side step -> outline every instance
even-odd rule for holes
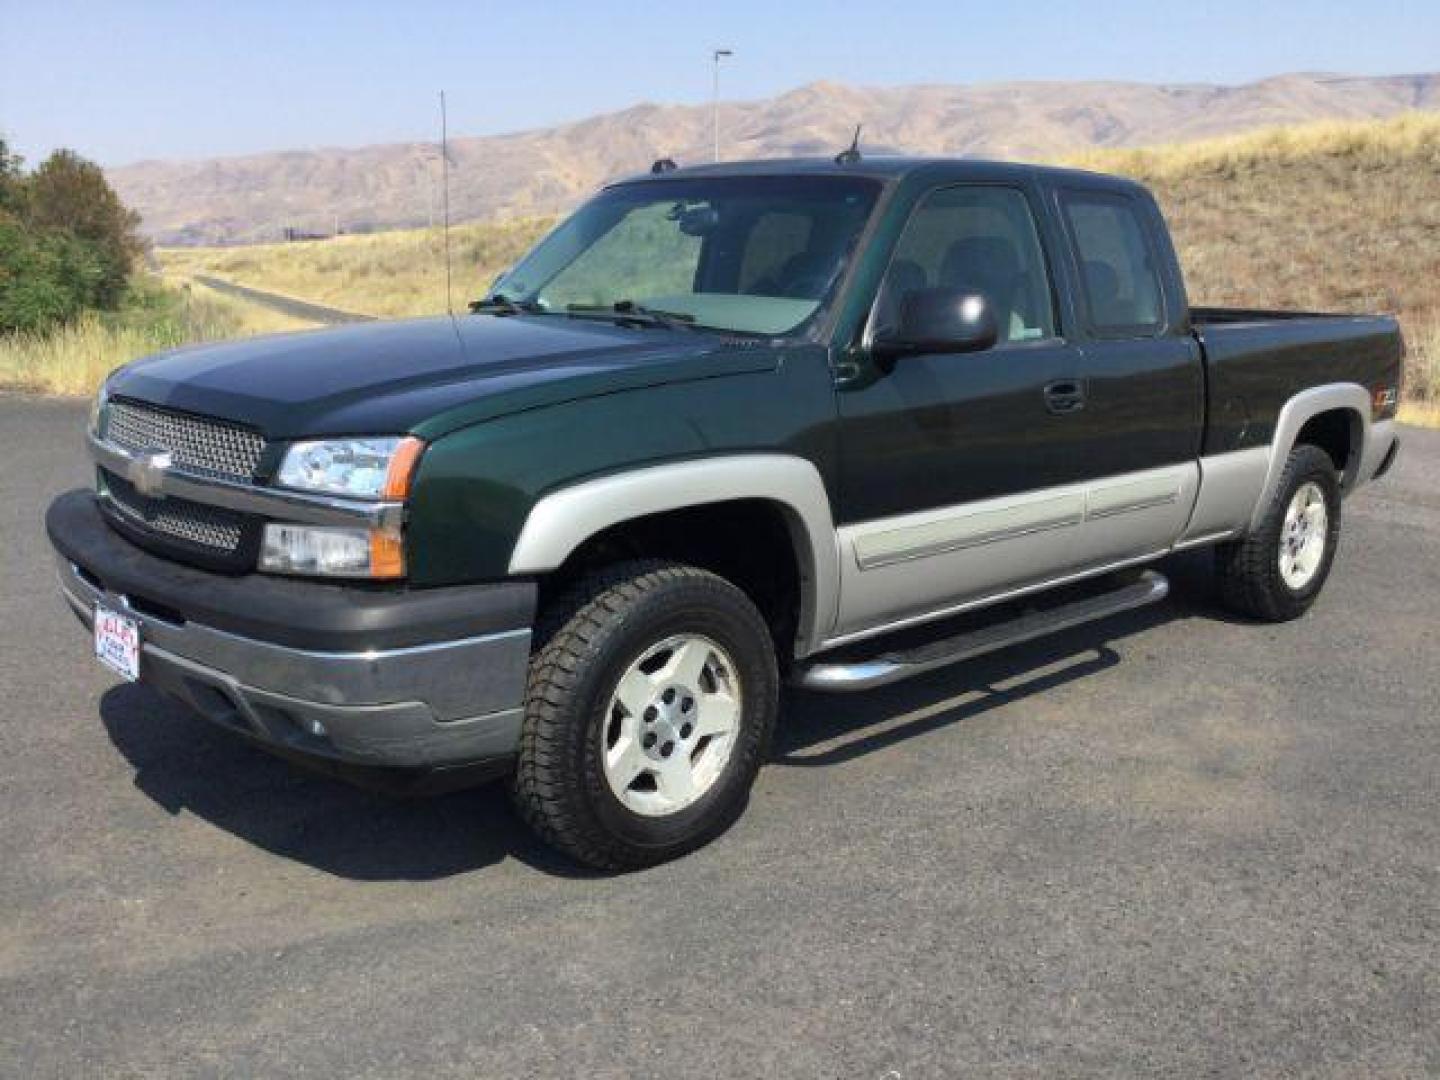
[[[1054,603],[1047,607],[1030,607],[1005,619],[992,616],[990,622],[907,648],[853,660],[820,660],[797,670],[795,683],[808,689],[837,692],[866,690],[1047,635],[1088,622],[1158,602],[1167,596],[1170,584],[1164,576],[1149,569],[1105,591]],[[1032,604],[1045,604],[1045,593],[1031,599]]]

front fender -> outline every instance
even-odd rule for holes
[[[415,478],[406,526],[412,585],[423,587],[496,579],[551,569],[590,534],[570,524],[545,528],[543,546],[529,521],[540,504],[576,507],[578,496],[562,494],[574,488],[627,477],[645,471],[729,459],[780,458],[792,463],[777,470],[748,463],[738,470],[745,482],[732,477],[709,487],[715,468],[701,469],[702,480],[688,470],[684,503],[673,503],[678,486],[667,482],[656,488],[620,487],[633,502],[629,517],[641,516],[641,507],[698,505],[734,495],[779,501],[794,522],[815,522],[822,503],[827,523],[836,424],[833,385],[825,348],[806,345],[787,348],[771,370],[630,390],[511,413],[443,435],[428,446]],[[829,561],[823,551],[812,559],[819,577]],[[515,557],[523,534],[525,555]],[[811,525],[803,526],[808,548]],[[614,524],[613,514],[597,514]]]
[[[765,500],[782,508],[799,566],[801,599],[797,649],[803,655],[824,639],[836,622],[839,574],[837,536],[824,483],[814,463],[795,456],[756,453],[716,457],[654,466],[592,480],[561,489],[541,499],[530,512],[512,554],[508,570],[514,575],[538,574],[558,568],[584,541],[622,522],[662,512],[734,500]]]

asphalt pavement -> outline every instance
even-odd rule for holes
[[[0,1076],[937,1077],[1000,1075],[1437,1076],[1440,1066],[1440,433],[1408,430],[1396,472],[1346,505],[1342,544],[1326,594],[1306,619],[1280,627],[1239,622],[1215,608],[1203,554],[1169,563],[1176,589],[1165,603],[866,696],[789,696],[777,748],[740,823],[710,848],[655,870],[614,878],[581,873],[529,838],[496,788],[400,803],[297,770],[212,728],[141,686],[120,685],[91,659],[85,633],[59,602],[40,517],[50,496],[86,482],[81,403],[0,396]]]
[[[201,284],[216,291],[236,297],[291,317],[314,322],[323,325],[337,325],[345,323],[374,321],[375,316],[346,311],[242,285],[212,276],[196,275],[195,280]]]

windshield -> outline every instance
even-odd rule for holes
[[[839,176],[775,176],[653,180],[610,188],[583,206],[496,283],[493,299],[533,311],[622,318],[649,316],[690,326],[769,336],[789,334],[813,317],[828,301],[843,273],[881,188],[874,180]]]

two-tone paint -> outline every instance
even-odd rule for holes
[[[1168,235],[1152,197],[1132,182],[1074,172],[974,162],[889,160],[842,164],[826,161],[704,167],[667,174],[667,184],[716,173],[865,174],[884,188],[855,257],[826,312],[796,339],[736,340],[683,328],[641,327],[511,313],[378,324],[180,351],[130,366],[113,381],[111,393],[257,426],[280,451],[288,440],[326,435],[411,433],[427,441],[404,523],[412,588],[545,575],[601,530],[646,514],[737,499],[764,499],[784,513],[802,579],[798,655],[1245,530],[1265,504],[1289,448],[1312,418],[1333,411],[1348,425],[1347,492],[1375,472],[1390,447],[1392,408],[1375,408],[1376,394],[1399,385],[1399,330],[1389,318],[1281,317],[1191,309]],[[919,201],[938,187],[999,185],[1022,193],[1034,217],[1049,271],[1058,330],[1051,340],[1004,345],[972,355],[924,355],[883,363],[869,347],[870,310],[897,240]],[[1058,206],[1064,192],[1079,188],[1130,201],[1144,221],[1164,300],[1164,321],[1145,337],[1120,340],[1094,331],[1086,315],[1079,264]],[[1060,383],[1078,388],[1084,407],[1059,415],[1046,407],[1045,389]]]

